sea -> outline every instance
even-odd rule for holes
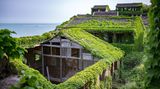
[[[13,24],[9,23],[0,23],[0,29],[6,29],[16,32],[16,34],[12,34],[13,37],[20,37],[29,36],[40,35],[46,32],[48,32],[54,30],[55,30],[56,26],[61,24],[59,23],[11,23]]]

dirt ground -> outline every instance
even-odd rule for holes
[[[16,84],[19,80],[18,76],[16,75],[12,75],[2,80],[0,80],[0,89],[9,89],[10,86]]]

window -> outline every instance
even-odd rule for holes
[[[60,48],[54,47],[52,47],[52,55],[60,55]]]
[[[60,42],[52,42],[52,45],[60,45]]]
[[[66,39],[66,38],[61,36],[61,39]]]
[[[61,46],[64,47],[70,47],[71,43],[70,45],[70,42],[63,41],[65,42],[62,42]]]
[[[71,51],[71,56],[74,57],[80,57],[80,49],[72,48]]]
[[[51,54],[51,47],[43,46],[43,53],[45,54],[49,54],[47,55]]]
[[[62,48],[61,52],[61,56],[71,57],[71,49],[69,48]]]
[[[49,46],[50,42],[45,42],[42,44],[48,44]]]

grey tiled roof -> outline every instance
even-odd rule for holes
[[[142,3],[120,3],[115,6],[117,7],[142,7]]]

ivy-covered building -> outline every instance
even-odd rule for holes
[[[108,12],[110,9],[108,5],[96,5],[92,8],[91,9],[91,14],[94,15],[95,13]]]
[[[42,36],[28,37],[23,37],[19,39],[19,43],[21,46],[28,47],[28,53],[26,53],[25,57],[27,60],[26,62],[29,66],[38,70],[49,80],[55,83],[64,82],[57,85],[51,85],[47,80],[46,84],[53,86],[50,88],[44,86],[42,81],[39,82],[44,89],[86,89],[90,88],[93,89],[97,88],[98,89],[103,88],[101,89],[111,88],[111,78],[114,78],[114,76],[119,76],[120,71],[117,70],[121,65],[122,60],[125,53],[129,52],[134,50],[139,51],[143,50],[143,36],[145,29],[141,17],[113,16],[107,16],[79,15],[73,17],[68,21],[65,22],[58,26],[57,26],[56,30],[48,33],[43,34]],[[38,78],[43,76],[35,75],[34,77]],[[26,41],[28,44],[32,44],[31,46],[25,45]]]
[[[116,5],[116,10],[120,16],[121,15],[134,16],[142,16],[143,12],[143,7],[142,9],[143,5],[142,3],[120,3]]]
[[[133,17],[109,16],[74,16],[68,21],[64,23],[60,26],[59,25],[58,29],[69,28],[81,28],[92,34],[97,37],[98,37],[103,40],[116,45],[117,44],[121,45],[122,43],[123,47],[125,45],[131,48],[134,46],[141,47],[136,49],[143,49],[142,45],[143,43],[143,33],[145,29],[144,25],[143,24],[141,17]]]
[[[73,29],[67,29],[63,31],[58,32],[54,37],[49,40],[42,43],[40,44],[42,45],[32,48],[28,49],[28,53],[26,54],[27,62],[30,66],[42,72],[46,77],[49,80],[55,83],[58,83],[66,81],[69,78],[78,72],[85,69],[85,68],[94,64],[106,56],[107,57],[111,56],[116,58],[115,59],[115,60],[106,59],[106,61],[111,61],[109,62],[113,65],[109,68],[106,68],[106,69],[103,74],[99,75],[104,78],[101,78],[101,80],[103,80],[107,77],[114,75],[114,71],[115,71],[120,67],[120,63],[121,63],[119,59],[122,57],[123,53],[121,50],[108,44],[102,43],[106,41],[104,41],[92,35],[87,32],[84,32],[79,29],[71,28]],[[39,60],[34,59],[39,55]],[[115,53],[119,54],[120,55],[116,57]],[[75,35],[73,34],[78,33]],[[82,36],[80,35],[83,34]]]

